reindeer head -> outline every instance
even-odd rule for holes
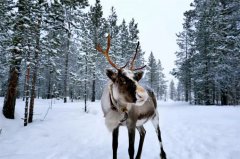
[[[109,56],[110,42],[110,35],[108,35],[107,49],[103,50],[100,45],[97,45],[96,49],[104,55],[108,61],[117,71],[113,71],[109,69],[107,69],[106,74],[108,77],[113,83],[112,90],[114,99],[118,101],[130,103],[141,103],[146,100],[147,96],[147,94],[144,88],[138,84],[138,82],[142,77],[144,72],[140,70],[147,66],[146,65],[142,67],[138,68],[134,68],[134,61],[136,57],[139,44],[137,45],[136,52],[130,64],[130,68],[126,68],[127,64],[128,66],[128,61],[125,66],[121,67],[119,67],[115,64],[114,64]]]

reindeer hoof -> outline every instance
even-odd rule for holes
[[[166,154],[163,150],[160,154],[160,159],[167,159]]]
[[[141,159],[141,157],[140,156],[136,156],[136,158],[134,159]]]

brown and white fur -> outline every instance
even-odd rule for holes
[[[159,117],[157,109],[157,104],[156,99],[154,94],[150,89],[146,89],[139,85],[138,81],[143,77],[143,71],[134,72],[128,69],[118,69],[117,72],[111,70],[107,70],[106,74],[110,80],[104,90],[102,95],[101,102],[102,109],[105,117],[105,122],[107,127],[112,133],[113,140],[112,138],[113,159],[117,159],[118,138],[119,130],[119,126],[126,126],[128,130],[129,140],[129,148],[128,150],[130,159],[134,158],[135,129],[137,129],[140,135],[139,147],[137,152],[136,159],[140,159],[146,131],[143,126],[147,121],[151,121],[156,131],[160,146],[160,159],[166,159],[166,155],[163,148],[160,129],[159,124]],[[129,116],[122,122],[125,112]]]

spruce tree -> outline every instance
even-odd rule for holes
[[[169,95],[170,99],[175,101],[176,99],[176,89],[175,84],[173,80],[171,80],[169,87]]]
[[[176,90],[176,99],[177,101],[181,101],[185,100],[184,97],[184,90],[183,86],[181,82],[178,82]]]
[[[125,20],[123,18],[123,20],[120,26],[119,25],[120,31],[119,36],[120,40],[120,44],[119,42],[120,48],[120,54],[121,60],[120,58],[120,63],[126,63],[129,59],[130,58],[129,51],[130,53],[129,48],[129,32],[128,27]]]
[[[159,100],[163,100],[164,98],[165,93],[167,92],[167,79],[166,81],[165,76],[163,72],[163,67],[162,67],[160,59],[159,58],[157,65],[157,75],[158,79],[157,86],[158,84],[157,89],[157,90],[156,94],[157,92],[157,97]]]
[[[121,62],[121,55],[120,51],[121,53],[120,44],[120,37],[119,39],[120,28],[117,24],[117,22],[118,18],[114,7],[112,7],[111,10],[110,14],[107,20],[108,22],[108,33],[110,33],[111,37],[111,48],[109,53],[111,56],[114,62],[115,62],[119,65],[123,64]],[[106,65],[109,66],[109,65],[107,62]],[[104,59],[103,61],[105,61]]]
[[[150,88],[152,88],[156,93],[159,85],[159,83],[158,68],[155,57],[154,57],[152,52],[151,52],[148,59],[147,68],[146,79],[147,77],[147,82]]]

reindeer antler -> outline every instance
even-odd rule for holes
[[[104,51],[100,45],[99,43],[96,48],[99,52],[100,52],[106,57],[108,61],[115,69],[119,70],[119,67],[115,64],[113,63],[109,55],[110,45],[110,33],[107,38],[108,38],[107,43],[107,49]]]
[[[145,65],[139,68],[134,68],[134,62],[136,58],[138,51],[139,43],[138,41],[136,51],[134,55],[130,64],[130,68],[129,69],[133,71],[139,70],[144,68],[147,66]]]
[[[126,67],[129,63],[128,61],[124,66],[119,68],[115,63],[113,63],[109,55],[110,45],[110,41],[111,41],[110,37],[110,33],[107,38],[108,38],[107,43],[107,49],[104,51],[100,45],[99,43],[96,47],[96,50],[100,52],[105,56],[108,61],[115,69],[120,70]],[[139,42],[138,42],[136,50],[136,53],[135,53],[133,58],[131,62],[130,63],[130,68],[128,68],[132,71],[134,71],[142,69],[147,66],[145,65],[139,68],[134,68],[134,62],[136,58],[138,52]]]

